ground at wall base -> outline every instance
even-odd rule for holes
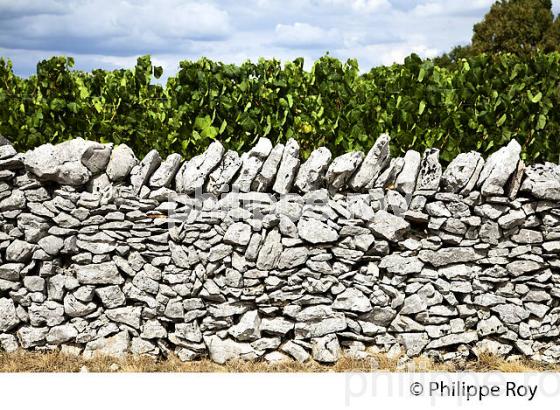
[[[0,373],[7,372],[11,373],[24,372],[36,373],[53,372],[73,373],[78,372],[118,372],[122,373],[155,372],[183,372],[260,373],[316,373],[339,372],[504,372],[512,373],[527,372],[560,372],[560,364],[549,364],[527,359],[509,359],[491,354],[481,354],[477,359],[448,362],[437,362],[426,357],[418,357],[405,361],[398,357],[389,357],[385,354],[374,354],[368,359],[356,359],[345,355],[335,365],[324,365],[311,360],[307,362],[287,361],[276,363],[268,363],[264,361],[248,361],[234,360],[221,365],[206,359],[182,363],[175,355],[164,359],[154,359],[150,357],[130,355],[119,359],[106,356],[100,356],[90,359],[85,359],[81,356],[74,356],[56,352],[31,352],[21,350],[13,353],[0,353]]]

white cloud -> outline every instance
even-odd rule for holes
[[[67,2],[65,13],[24,14],[0,28],[0,45],[7,47],[12,43],[14,47],[42,49],[55,46],[62,50],[82,52],[101,52],[105,50],[110,53],[126,54],[128,49],[134,52],[141,47],[155,52],[169,50],[179,50],[188,45],[188,41],[208,41],[225,38],[230,34],[231,28],[228,13],[213,4],[190,1],[172,0],[149,1],[100,0],[81,1],[72,0]]]
[[[427,58],[451,49],[455,45],[469,43],[472,33],[472,27],[490,9],[491,0],[244,0],[0,0],[0,56],[12,58],[16,72],[26,75],[34,72],[37,61],[48,56],[65,54],[74,56],[79,69],[130,67],[134,64],[138,55],[151,54],[155,62],[163,66],[167,76],[176,72],[180,60],[197,59],[203,56],[230,63],[239,63],[247,59],[255,61],[260,57],[290,60],[300,56],[306,58],[306,68],[326,52],[341,59],[356,58],[365,72],[375,65],[400,62],[413,51]],[[553,0],[555,10],[560,10],[560,0]]]
[[[376,11],[385,10],[391,9],[391,4],[389,0],[317,0],[316,3],[324,6],[328,6],[347,7],[349,4],[353,11],[369,13]]]
[[[413,10],[413,14],[420,17],[441,16],[448,16],[469,14],[473,13],[478,14],[482,10],[489,10],[490,6],[496,1],[492,0],[471,0],[467,1],[447,0],[431,0],[425,3],[418,4]]]
[[[337,47],[342,39],[339,31],[335,29],[325,29],[305,23],[296,22],[296,23],[290,25],[278,24],[275,29],[275,38],[274,43],[281,46],[301,48],[314,47],[322,47],[326,46]]]

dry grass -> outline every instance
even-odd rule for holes
[[[155,360],[149,357],[128,357],[121,359],[99,357],[89,360],[56,352],[30,352],[20,351],[12,353],[0,353],[0,372],[78,372],[86,369],[90,372],[250,372],[368,372],[372,371],[407,372],[450,372],[465,371],[488,372],[492,371],[509,372],[560,371],[560,365],[549,365],[538,362],[526,360],[509,361],[497,356],[483,355],[477,360],[454,363],[436,363],[427,358],[416,358],[403,365],[398,360],[382,354],[374,355],[371,359],[361,360],[344,357],[334,365],[328,366],[312,362],[305,363],[289,362],[271,364],[259,361],[253,362],[234,361],[221,365],[205,360],[184,363],[174,356],[160,360]]]

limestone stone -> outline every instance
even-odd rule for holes
[[[43,327],[23,326],[18,329],[16,333],[20,344],[24,349],[28,349],[36,346],[40,346],[44,344],[46,340],[46,336],[49,330],[49,327]]]
[[[184,163],[179,170],[176,176],[176,186],[177,192],[191,194],[198,190],[202,191],[203,186],[204,186],[209,175],[220,163],[224,154],[225,150],[222,144],[218,141],[212,142],[204,153],[196,156]]]
[[[169,187],[172,183],[178,171],[181,164],[182,158],[180,154],[170,154],[161,164],[157,170],[152,175],[149,180],[149,185],[156,188]]]
[[[241,155],[241,160],[242,164],[238,176],[233,185],[235,187],[242,192],[249,192],[253,181],[262,167],[272,149],[272,144],[268,138],[260,138],[256,145],[249,151]]]
[[[391,254],[382,258],[378,268],[385,269],[392,274],[403,275],[416,274],[421,272],[425,264],[417,258],[413,256],[409,257],[405,257],[398,254]]]
[[[6,332],[10,330],[16,326],[20,321],[17,315],[14,303],[12,299],[4,298],[0,298],[0,332]]]
[[[346,183],[363,161],[364,156],[363,152],[349,152],[334,159],[327,169],[325,180],[329,189],[334,192],[338,191],[345,187]]]
[[[498,314],[501,320],[506,324],[515,324],[525,320],[529,317],[529,313],[525,309],[520,306],[515,305],[511,304],[502,304],[492,307],[491,309]]]
[[[410,224],[402,218],[391,214],[383,210],[379,210],[375,215],[369,226],[373,233],[389,241],[397,241],[401,239],[410,226]]]
[[[161,163],[161,158],[159,153],[155,150],[151,150],[143,159],[138,165],[134,166],[130,172],[130,181],[134,191],[136,194],[140,193],[142,187],[146,185],[153,173],[157,170]]]
[[[293,183],[300,166],[299,151],[299,145],[295,139],[291,138],[287,142],[284,150],[283,151],[282,160],[278,169],[273,187],[274,192],[284,195],[289,193],[292,189]]]
[[[388,134],[381,134],[377,139],[373,146],[365,157],[358,170],[350,179],[348,184],[351,189],[358,191],[365,187],[369,188],[373,187],[374,182],[390,161],[390,155],[389,146],[390,138]]]
[[[273,184],[278,173],[279,167],[283,159],[283,154],[285,150],[284,144],[276,144],[264,162],[260,171],[251,184],[251,190],[259,192],[267,192]]]
[[[260,330],[261,319],[257,311],[248,311],[241,316],[240,321],[229,329],[229,334],[239,341],[255,341],[261,337]]]
[[[442,189],[447,192],[468,194],[473,188],[468,185],[474,185],[478,179],[480,173],[484,164],[484,160],[478,152],[473,151],[466,153],[461,153],[454,158],[443,173],[441,181]],[[471,184],[469,183],[475,181]]]
[[[530,193],[536,198],[545,200],[560,201],[560,168],[558,165],[548,162],[542,164],[535,164],[528,166],[525,170],[525,178],[521,184],[520,191]]]
[[[490,156],[487,160],[482,170],[478,180],[477,185],[480,189],[483,195],[501,195],[505,193],[504,188],[510,176],[512,175],[516,168],[520,157],[521,147],[517,141],[513,139],[506,146],[501,148]]]
[[[353,288],[348,288],[337,296],[332,306],[335,309],[347,311],[364,313],[372,310],[371,304],[369,300],[360,290]]]
[[[478,251],[470,247],[450,247],[448,248],[443,248],[437,251],[427,250],[423,250],[419,252],[419,259],[424,262],[429,263],[435,267],[439,267],[451,264],[458,263],[472,262],[484,258],[485,254],[481,251]]]
[[[128,331],[124,330],[113,335],[106,337],[101,337],[91,341],[86,344],[83,354],[85,359],[90,359],[97,356],[107,356],[117,358],[122,358],[127,354],[130,344],[130,337]]]
[[[126,298],[124,294],[121,290],[119,286],[115,285],[109,285],[111,286],[100,287],[95,289],[95,293],[99,298],[101,302],[105,308],[109,309],[121,306],[126,303]]]
[[[294,329],[294,322],[291,321],[282,317],[277,317],[273,318],[261,318],[260,329],[263,333],[268,333],[274,335],[278,335],[282,336]]]
[[[25,208],[26,202],[24,192],[18,189],[14,189],[10,195],[0,201],[0,212],[7,211],[17,210],[21,210]]]
[[[372,188],[384,188],[395,189],[395,182],[397,177],[401,172],[404,166],[404,158],[399,157],[391,159],[391,160],[388,166],[379,176],[375,181]]]
[[[420,170],[421,164],[421,155],[416,151],[412,150],[408,150],[404,157],[404,165],[401,171],[398,175],[395,184],[396,189],[400,192],[406,195],[409,195],[413,193],[416,187],[417,178]]]
[[[299,221],[297,225],[299,236],[306,241],[315,244],[333,242],[339,238],[339,234],[335,229],[323,222],[317,219],[307,217],[303,216]]]
[[[438,339],[432,340],[426,347],[426,349],[435,349],[454,345],[461,344],[466,344],[474,342],[478,340],[478,336],[476,331],[467,331],[467,332],[456,334],[450,334],[442,337]]]
[[[235,245],[246,246],[249,242],[251,238],[251,228],[248,224],[241,222],[236,222],[230,225],[225,233],[223,238],[224,242]]]
[[[231,182],[241,166],[242,162],[237,152],[235,151],[228,150],[224,155],[220,163],[209,175],[206,187],[206,191],[212,194],[217,195],[227,192],[231,189]]]
[[[216,335],[204,336],[204,342],[208,350],[211,359],[218,364],[223,364],[230,360],[236,359],[241,360],[254,360],[260,356],[253,348],[250,343],[244,343],[236,342],[231,339],[222,339]]]
[[[109,262],[105,262],[97,264],[83,265],[79,265],[75,266],[76,278],[80,284],[89,285],[119,285],[124,282],[124,278],[120,275],[116,265],[113,261]]]
[[[36,245],[17,239],[8,245],[6,249],[6,260],[10,262],[27,262],[30,260],[33,253],[36,247]]]
[[[74,341],[78,335],[78,331],[74,325],[70,324],[64,324],[51,327],[46,337],[47,343],[51,344],[60,345],[60,344]]]
[[[56,145],[48,144],[41,145],[33,150],[27,152],[24,159],[24,163],[27,170],[39,179],[43,181],[53,181],[63,185],[68,185],[77,186],[86,184],[93,174],[96,174],[104,170],[107,165],[112,148],[112,146],[108,146],[92,141],[87,141],[81,138],[77,138]]]
[[[133,151],[125,144],[120,144],[113,149],[107,166],[106,173],[111,181],[120,181],[125,179],[136,165],[138,165],[138,161]]]
[[[417,193],[421,193],[434,194],[439,188],[440,182],[442,175],[442,167],[439,161],[439,150],[434,148],[430,149],[427,149],[424,153],[421,161],[419,175],[416,184],[416,189]]]
[[[337,336],[333,334],[329,334],[319,338],[314,338],[311,340],[312,354],[313,359],[319,362],[324,363],[334,363],[340,358],[341,354],[341,350],[339,342]]]
[[[299,168],[294,184],[297,189],[304,193],[323,188],[324,184],[325,175],[332,157],[330,150],[324,147],[320,147],[311,152],[309,157]]]
[[[298,362],[303,363],[309,360],[311,356],[309,354],[305,349],[305,348],[294,342],[289,340],[280,347],[280,350],[288,354],[292,357]]]
[[[272,230],[267,234],[263,244],[259,252],[256,264],[257,268],[263,270],[269,270],[273,269],[278,266],[278,261],[282,252],[283,248],[281,241],[281,236],[278,230]]]
[[[419,355],[430,340],[427,333],[401,333],[399,336],[405,350],[406,355],[409,357],[414,357]]]
[[[57,256],[64,246],[64,242],[62,238],[52,235],[44,237],[38,241],[38,245],[48,254],[52,256]]]
[[[278,264],[278,269],[289,269],[294,268],[298,266],[304,265],[308,259],[309,251],[306,247],[302,246],[298,247],[285,248],[280,256]]]

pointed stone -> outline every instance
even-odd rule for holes
[[[170,154],[166,159],[159,167],[154,173],[151,177],[149,181],[149,185],[154,188],[169,187],[172,183],[179,168],[181,164],[182,158],[180,154]]]
[[[282,160],[285,147],[283,144],[277,144],[271,151],[263,165],[258,175],[257,175],[252,183],[252,190],[259,192],[267,192],[273,184],[277,174],[280,164]]]
[[[472,151],[468,153],[462,153],[453,159],[446,169],[442,176],[441,183],[442,189],[446,192],[469,194],[473,187],[468,188],[469,182],[473,180],[475,184],[477,180],[484,164],[484,160],[478,152]]]
[[[349,152],[334,159],[328,168],[325,178],[330,191],[335,192],[343,189],[348,181],[362,162],[364,157],[363,152]]]
[[[300,166],[295,182],[295,187],[304,193],[322,188],[324,187],[324,182],[325,174],[332,157],[331,151],[324,147],[322,147],[313,151],[305,162]]]
[[[419,152],[412,150],[406,152],[404,159],[404,165],[402,170],[398,176],[395,185],[397,190],[406,195],[410,195],[414,192],[419,171],[420,171],[421,161],[421,157]]]
[[[252,149],[241,156],[242,164],[239,175],[233,185],[241,192],[249,192],[253,181],[262,167],[265,161],[272,149],[272,142],[267,138],[260,138],[256,145]]]
[[[176,176],[176,186],[177,192],[191,194],[200,189],[201,191],[209,175],[219,164],[224,154],[224,146],[218,141],[212,142],[204,153],[196,156],[182,165]]]
[[[349,182],[349,187],[356,191],[360,191],[363,187],[372,188],[377,178],[384,169],[390,163],[390,153],[389,146],[390,138],[388,134],[381,134],[376,141],[364,159],[359,169],[351,178]]]
[[[299,169],[300,164],[299,153],[300,148],[296,140],[292,139],[289,139],[285,147],[279,169],[276,175],[276,179],[273,187],[273,191],[280,194],[288,194],[292,188],[295,177]]]
[[[501,148],[490,156],[486,162],[478,180],[477,185],[481,189],[481,193],[486,196],[495,195],[503,195],[505,185],[510,177],[516,169],[520,158],[521,147],[516,140],[511,140],[507,146]]]
[[[442,167],[439,161],[439,150],[433,148],[425,150],[421,163],[420,173],[417,180],[415,193],[422,195],[434,195],[439,188],[440,181],[442,174]]]
[[[241,159],[236,151],[228,150],[224,155],[221,162],[214,171],[210,173],[206,187],[206,191],[212,194],[217,195],[231,191],[231,182],[240,168],[242,163]]]
[[[161,163],[161,158],[159,154],[156,150],[153,150],[148,153],[140,163],[133,168],[130,174],[130,180],[133,187],[135,193],[138,194],[143,186],[146,184],[151,176],[160,165]]]
[[[395,189],[395,182],[397,177],[401,172],[404,166],[404,158],[398,157],[391,160],[389,165],[379,176],[376,180],[374,184],[374,188],[384,188]]]

